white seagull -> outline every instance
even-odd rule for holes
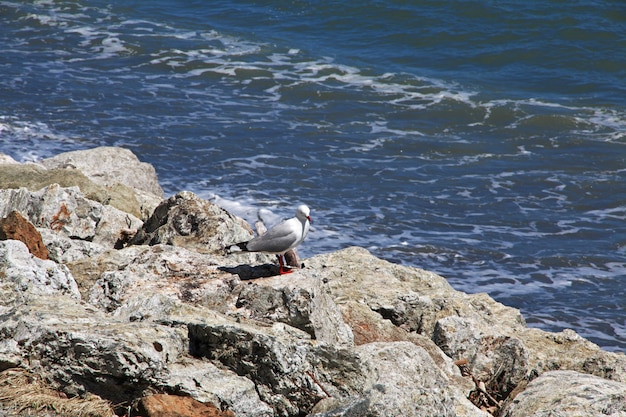
[[[263,252],[276,254],[279,260],[280,268],[280,274],[287,274],[293,271],[289,268],[285,269],[284,254],[288,251],[295,248],[303,242],[308,233],[311,221],[309,206],[301,205],[297,208],[295,217],[286,220],[273,227],[263,234],[245,242],[236,243],[230,247],[236,246],[243,251],[252,252]]]

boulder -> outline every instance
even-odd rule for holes
[[[0,241],[0,273],[2,277],[0,283],[7,286],[7,291],[0,305],[11,305],[11,300],[22,299],[29,294],[63,294],[75,299],[80,299],[80,294],[76,283],[68,268],[49,260],[43,260],[33,256],[23,242],[15,240]],[[15,294],[10,294],[12,289]]]
[[[121,166],[115,149],[102,148],[104,159],[111,157],[112,176],[95,166],[85,184],[96,187],[91,199],[81,187],[54,185],[31,189],[17,187],[0,189],[0,215],[18,212],[39,230],[51,260],[35,258],[20,240],[0,240],[0,372],[19,369],[47,380],[50,387],[71,398],[95,395],[122,415],[141,402],[141,413],[200,412],[251,417],[296,416],[430,416],[545,415],[624,415],[624,385],[626,381],[626,356],[605,351],[571,331],[551,333],[527,327],[519,311],[498,303],[485,294],[465,294],[454,290],[442,277],[421,269],[392,264],[375,257],[363,248],[350,248],[306,259],[306,266],[288,275],[279,275],[270,255],[242,253],[226,255],[224,247],[253,237],[252,229],[242,220],[187,191],[161,202],[146,222],[99,199],[119,186],[137,196],[139,192],[126,176],[113,172]],[[72,174],[100,150],[48,160],[47,171],[59,170]],[[40,175],[47,169],[35,165],[27,168]]]
[[[12,211],[5,217],[0,219],[0,240],[7,240],[9,239],[22,241],[33,255],[44,260],[48,259],[48,251],[43,242],[41,235],[34,226],[17,211]]]
[[[203,253],[208,253],[218,255],[225,255],[225,248],[233,243],[248,240],[253,236],[252,228],[242,219],[234,216],[218,206],[208,201],[202,199],[190,192],[180,192],[161,203],[139,231],[128,244],[135,245],[146,245],[165,244],[183,247]]]
[[[26,164],[0,164],[0,189],[14,189],[25,188],[31,191],[36,191],[53,184],[57,184],[64,188],[71,187],[78,187],[86,198],[105,205],[109,205],[139,218],[147,218],[162,198],[135,191],[128,186],[117,184],[109,187],[105,187],[97,184],[76,169],[66,168],[47,169],[40,165],[28,163]]]
[[[1,153],[0,154],[0,164],[20,164],[15,159],[8,155]]]
[[[111,195],[107,192],[106,188],[93,182],[79,170],[69,168],[67,169],[47,169],[43,166],[38,164],[29,163],[21,164],[18,163],[14,164],[0,164],[0,189],[16,189],[25,188],[31,191],[37,191],[52,184],[58,184],[62,187],[78,187],[87,198],[106,205],[111,199]]]
[[[117,147],[99,147],[90,149],[63,153],[41,161],[42,165],[49,169],[62,168],[76,169],[80,171],[96,183],[105,187],[110,187],[116,184],[123,184],[138,190],[141,190],[159,197],[163,198],[163,190],[159,184],[155,169],[152,165],[140,161],[130,150]]]
[[[515,397],[507,401],[500,413],[501,417],[554,416],[572,417],[579,416],[606,416],[621,417],[626,416],[626,384],[572,371],[550,371],[544,373],[532,381]]]
[[[12,211],[17,211],[27,218],[38,228],[44,228],[63,235],[71,239],[93,242],[111,248],[115,246],[126,230],[139,228],[142,223],[138,218],[108,205],[103,205],[85,197],[78,187],[63,188],[57,184],[53,184],[35,192],[31,192],[25,188],[0,190],[0,216],[4,217]]]

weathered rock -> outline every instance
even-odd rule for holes
[[[455,316],[449,316],[438,320],[433,341],[450,357],[456,359],[468,359],[473,376],[480,381],[486,382],[486,389],[493,394],[497,400],[503,400],[527,375],[530,370],[529,361],[530,353],[520,337],[514,337],[502,333],[501,329],[478,324],[474,319]]]
[[[64,188],[77,186],[86,198],[100,203],[104,205],[110,205],[136,217],[144,219],[150,216],[162,199],[162,190],[158,189],[159,193],[155,195],[143,190],[135,188],[130,184],[115,182],[109,184],[97,173],[108,168],[118,171],[124,169],[124,158],[117,158],[111,157],[109,161],[112,165],[106,166],[96,163],[93,169],[94,177],[88,177],[84,172],[66,165],[43,161],[51,168],[47,169],[44,165],[29,163],[22,164],[16,163],[0,163],[0,189],[13,189],[26,188],[31,191],[36,191],[53,184],[58,184]],[[104,148],[109,150],[110,154],[118,153],[122,156],[129,152],[121,148]],[[147,166],[142,165],[135,168],[139,177],[145,176],[138,173],[138,171]],[[75,160],[81,155],[87,155],[93,151],[72,156]],[[62,154],[57,157],[62,160],[66,154]],[[117,159],[118,164],[114,164]]]
[[[5,217],[0,219],[0,240],[5,240],[9,239],[18,240],[24,243],[32,254],[37,257],[44,260],[48,259],[48,251],[42,240],[41,235],[34,226],[17,211],[12,211]]]
[[[22,359],[21,364],[27,364],[31,371],[49,378],[58,387],[71,396],[93,393],[116,404],[125,403],[141,396],[148,387],[162,385],[163,379],[167,377],[167,365],[175,361],[186,352],[186,332],[177,328],[141,323],[128,323],[112,320],[96,309],[66,296],[47,295],[43,296],[31,296],[26,304],[16,305],[0,324],[0,334],[16,342]],[[16,354],[10,351],[11,360]],[[4,353],[0,351],[0,363]]]
[[[68,268],[49,260],[44,260],[34,257],[23,242],[15,240],[0,241],[0,282],[5,285],[10,285],[16,295],[6,294],[3,301],[8,302],[9,300],[22,299],[29,293],[38,294],[65,294],[76,299],[80,298],[78,287]]]
[[[1,153],[0,154],[0,164],[20,164],[15,159],[8,155]]]
[[[463,415],[484,416],[479,410],[472,407],[460,391],[449,385],[449,381],[432,360],[427,352],[414,344],[406,342],[384,343],[372,343],[348,349],[337,349],[324,344],[319,345],[308,339],[305,334],[287,326],[275,324],[265,329],[242,324],[237,326],[227,325],[214,326],[201,323],[190,323],[189,327],[190,347],[192,355],[203,356],[221,362],[223,366],[252,380],[256,385],[262,400],[273,406],[277,415],[296,415],[304,413],[321,400],[325,400],[312,410],[323,415],[337,415],[337,410],[348,409],[352,415],[386,416],[393,415],[422,416],[437,416],[456,415],[457,408],[469,411]]]
[[[190,358],[184,361],[180,361],[169,367],[170,374],[168,379],[169,389],[179,393],[188,395],[200,401],[220,404],[221,408],[233,411],[237,417],[271,417],[275,415],[274,410],[260,399],[254,383],[250,380],[233,372],[217,366],[208,361]]]
[[[626,416],[626,384],[572,371],[552,371],[546,372],[529,383],[524,390],[513,399],[508,401],[499,414],[503,417],[521,417],[534,416],[538,417],[559,416],[566,417],[589,416],[605,416],[622,417]]]
[[[183,248],[163,245],[153,246],[131,246],[118,251],[105,252],[95,257],[71,263],[70,267],[80,281],[87,286],[93,282],[90,288],[85,288],[89,293],[89,299],[92,304],[107,311],[112,311],[124,305],[128,298],[135,294],[163,294],[181,300],[201,305],[206,304],[219,312],[231,309],[223,305],[229,303],[228,294],[240,279],[219,269],[219,259],[187,250]]]
[[[101,186],[84,177],[95,190],[91,199],[82,188],[53,185],[45,188],[0,190],[0,215],[16,209],[38,228],[53,260],[67,263],[67,267],[33,257],[22,243],[11,239],[0,243],[0,371],[18,366],[45,378],[69,396],[94,394],[123,407],[153,392],[187,396],[241,417],[306,416],[486,416],[466,398],[486,397],[494,413],[499,400],[508,397],[503,413],[510,417],[525,414],[550,415],[551,410],[568,415],[559,404],[572,405],[583,413],[597,413],[596,403],[584,400],[585,396],[596,398],[605,404],[600,412],[624,416],[622,388],[626,380],[626,356],[606,352],[572,332],[550,333],[527,328],[519,312],[480,294],[469,295],[453,290],[441,276],[423,270],[390,264],[357,247],[306,259],[306,267],[286,276],[277,276],[270,256],[255,254],[224,255],[223,247],[252,237],[252,231],[244,221],[186,191],[162,203],[129,245],[114,251],[116,238],[141,224],[125,214],[109,217],[112,207],[94,200],[121,187],[123,200],[139,194],[122,174],[110,176],[96,166],[88,176],[101,179]],[[79,171],[65,165],[94,160],[97,151],[51,162],[48,170],[36,165],[27,167],[37,175],[57,171],[73,175]],[[558,385],[551,375],[554,369],[577,371],[578,386]],[[547,397],[547,391],[571,393],[570,402]],[[7,182],[0,166],[0,188]],[[542,410],[531,411],[532,404],[544,404]],[[125,160],[112,156],[113,165]],[[118,152],[105,147],[106,155]],[[557,376],[565,381],[570,372]]]
[[[50,185],[57,184],[65,188],[74,186],[79,188],[86,197],[102,204],[106,204],[111,200],[111,196],[104,187],[95,183],[78,170],[74,169],[47,169],[42,165],[30,163],[24,164],[4,164],[0,165],[0,189],[16,189],[25,188],[31,191],[37,191]]]
[[[29,219],[36,227],[45,228],[65,235],[70,238],[93,242],[113,248],[124,230],[138,228],[142,223],[138,218],[123,212],[111,206],[101,204],[86,198],[77,187],[63,188],[54,184],[33,193],[25,188],[17,189],[0,190],[0,215],[5,216],[11,211],[16,210]]]
[[[317,272],[318,276],[327,282],[330,295],[346,317],[353,302],[360,303],[402,329],[432,338],[447,355],[455,360],[467,358],[471,372],[485,381],[493,381],[494,394],[504,398],[523,377],[556,369],[570,369],[620,381],[626,377],[626,356],[603,351],[593,344],[570,331],[555,334],[527,328],[518,310],[503,306],[484,294],[466,294],[453,290],[443,278],[427,271],[395,265],[376,258],[363,249],[349,248],[344,250],[307,260],[307,266]],[[353,334],[363,334],[363,330],[353,326]],[[353,325],[358,323],[347,318],[346,322]]]
[[[95,256],[110,249],[109,247],[102,244],[92,242],[87,240],[73,239],[66,235],[41,226],[38,230],[48,252],[49,259],[59,263],[65,264],[79,260]]]
[[[142,162],[129,150],[117,147],[97,147],[98,148],[63,153],[41,161],[41,164],[50,169],[59,168],[73,168],[79,170],[98,184],[109,188],[119,183],[150,193],[159,197],[163,197],[163,190],[159,184],[155,169],[152,165]]]
[[[165,244],[183,247],[203,253],[209,253],[217,255],[224,255],[226,246],[238,242],[250,239],[253,235],[252,229],[244,220],[232,215],[218,206],[208,201],[202,199],[190,192],[182,192],[162,202],[155,210],[153,214],[144,224],[142,228],[130,242],[131,245],[146,244],[150,245],[159,244]]]
[[[278,276],[260,279],[242,284],[233,289],[232,293],[236,298],[235,305],[237,309],[237,315],[270,323],[275,322],[281,322],[305,331],[316,340],[338,346],[352,346],[354,342],[352,331],[343,321],[340,311],[325,290],[323,282],[318,278],[305,275],[290,275],[290,277]]]
[[[139,411],[143,417],[235,417],[235,415],[231,410],[223,411],[211,403],[203,403],[191,398],[165,394],[156,394],[141,398],[139,406]]]
[[[362,368],[364,377],[362,394],[353,396],[344,404],[337,407],[337,400],[325,401],[313,408],[314,415],[325,416],[337,415],[335,410],[339,409],[343,415],[360,415],[383,416],[397,415],[410,416],[456,416],[454,396],[448,389],[448,381],[433,363],[429,355],[422,349],[408,342],[376,343],[362,345],[354,349]],[[321,408],[329,408],[330,404],[330,409],[318,414]],[[481,415],[478,411],[473,415]]]

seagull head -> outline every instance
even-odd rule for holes
[[[303,204],[298,207],[296,211],[296,216],[299,220],[303,222],[307,220],[310,222],[312,222],[310,215],[310,211],[309,207]]]

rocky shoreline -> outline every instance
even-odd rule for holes
[[[254,236],[248,223],[187,191],[164,200],[154,168],[125,149],[108,147],[65,153],[36,164],[19,164],[6,155],[0,155],[0,323],[0,414],[39,416],[100,416],[125,415],[160,416],[493,416],[626,416],[626,355],[604,351],[570,330],[554,333],[528,328],[518,310],[500,304],[485,294],[467,294],[454,290],[443,277],[424,270],[392,264],[375,257],[362,248],[352,247],[304,260],[305,267],[289,275],[279,276],[270,256],[257,254],[224,255],[223,246]]]

